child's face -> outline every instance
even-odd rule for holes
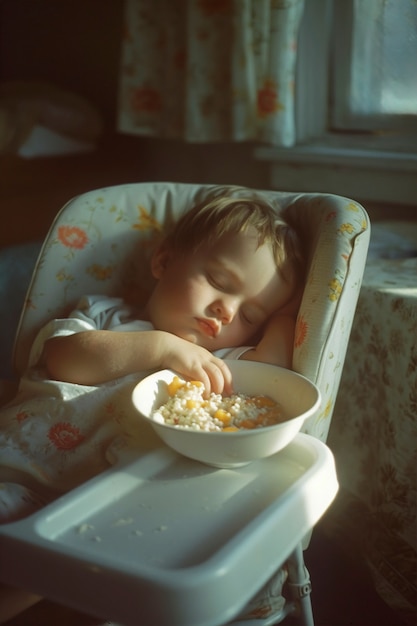
[[[152,264],[153,275],[158,281],[147,307],[149,319],[157,329],[167,331],[212,351],[222,348],[245,345],[260,329],[266,320],[289,300],[293,287],[285,282],[278,272],[270,245],[266,244],[258,247],[256,230],[251,229],[237,235],[225,236],[213,246],[202,245],[195,254],[178,255],[163,246],[155,255]]]

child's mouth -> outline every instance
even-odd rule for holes
[[[203,319],[198,318],[197,321],[199,327],[203,334],[209,337],[216,338],[219,333],[220,329],[218,324],[209,320]]]

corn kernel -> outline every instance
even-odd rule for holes
[[[174,376],[174,377],[171,382],[167,385],[168,389],[168,393],[171,397],[175,395],[178,390],[184,386],[184,382],[177,376]]]
[[[186,408],[188,409],[192,409],[197,408],[201,406],[201,403],[193,399],[187,399],[186,404]]]
[[[229,424],[231,420],[231,416],[229,412],[228,412],[223,409],[218,409],[214,414],[213,418],[217,419],[225,424]]]

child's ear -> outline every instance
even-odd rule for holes
[[[157,249],[154,253],[151,260],[151,268],[152,276],[156,279],[160,279],[164,273],[167,267],[171,257],[171,251],[166,243],[162,243]]]

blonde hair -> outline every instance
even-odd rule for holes
[[[237,234],[251,227],[255,228],[258,234],[258,246],[268,243],[272,249],[277,267],[280,271],[285,280],[304,281],[305,273],[305,261],[301,244],[295,229],[284,220],[270,204],[260,199],[221,196],[195,206],[181,217],[173,226],[166,238],[166,242],[177,254],[187,254],[195,252],[202,244],[212,245],[226,235]]]

